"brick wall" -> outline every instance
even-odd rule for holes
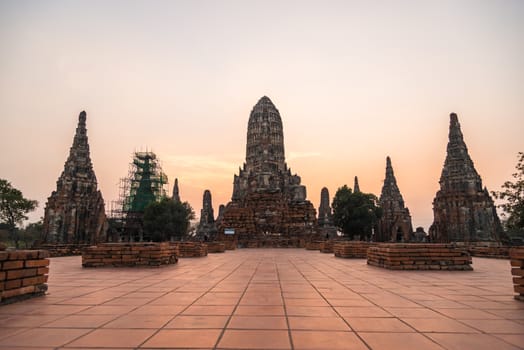
[[[329,240],[321,243],[320,248],[320,252],[325,253],[332,253],[334,252],[333,248],[334,244],[334,241],[333,240]]]
[[[458,248],[451,244],[423,244],[413,243],[407,244],[397,243],[399,244],[392,243],[390,244],[380,244],[377,246],[369,248],[367,254],[367,263],[370,265],[397,270],[472,270],[471,264],[472,260],[470,255],[465,248]]]
[[[177,247],[173,246],[168,243],[106,243],[88,247],[83,250],[82,255],[82,267],[94,267],[113,266],[117,267],[124,266],[158,266],[172,264],[176,263],[178,254]]]
[[[514,290],[516,294],[515,299],[522,301],[524,301],[524,247],[516,247],[509,250],[511,270],[513,278]]]
[[[179,257],[183,258],[188,257],[203,257],[208,255],[208,249],[206,244],[201,242],[171,242],[170,245],[177,247],[179,253]]]
[[[44,250],[18,250],[16,251],[0,251],[0,303],[4,304],[31,297],[44,295],[47,290],[47,282],[49,270],[49,253]]]
[[[220,253],[225,252],[226,248],[226,246],[224,242],[206,242],[208,253]]]
[[[305,245],[306,250],[320,250],[322,245],[325,242],[321,241],[307,241]]]
[[[83,250],[92,245],[88,244],[43,244],[38,246],[39,249],[48,250],[51,257],[74,256],[81,255]]]
[[[346,258],[356,258],[365,259],[367,256],[367,251],[369,247],[375,246],[378,244],[373,242],[359,241],[341,241],[334,243],[333,248],[334,255],[337,257]]]

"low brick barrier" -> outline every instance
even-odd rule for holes
[[[367,251],[369,247],[375,246],[378,244],[374,242],[358,241],[341,241],[334,243],[333,248],[334,255],[337,257],[346,258],[356,258],[365,259],[367,256]]]
[[[377,246],[369,248],[367,254],[367,263],[374,266],[396,270],[472,270],[472,260],[470,255],[466,249],[458,248],[451,244],[421,244],[417,243],[399,244],[392,243],[390,244],[380,244]]]
[[[6,304],[36,296],[44,295],[47,290],[47,284],[49,269],[49,253],[45,250],[18,250],[16,251],[0,251],[0,304]]]
[[[321,243],[320,248],[320,252],[323,253],[333,253],[334,251],[334,241],[330,240],[329,240]]]
[[[38,246],[38,249],[48,250],[51,257],[74,256],[81,255],[83,250],[92,245],[88,244],[42,244]]]
[[[226,240],[228,241],[223,241],[223,242],[225,245],[226,250],[235,250],[237,245],[236,242],[237,241],[230,240]]]
[[[509,259],[509,246],[471,246],[468,247],[468,251],[472,256],[479,257],[491,258],[504,259]]]
[[[172,264],[177,262],[178,251],[176,246],[172,246],[168,243],[145,243],[141,242],[133,243],[130,242],[126,243],[105,243],[95,246],[91,246],[84,249],[82,255],[82,267],[101,267],[108,266],[119,267],[126,266],[130,267],[135,266],[158,266]]]
[[[208,255],[208,249],[206,243],[196,242],[172,242],[171,245],[178,247],[179,257],[183,258],[190,257],[203,257]]]
[[[510,249],[509,252],[511,268],[511,272],[513,277],[514,290],[516,294],[514,297],[517,300],[524,301],[524,247],[516,247]]]
[[[226,246],[224,242],[206,242],[207,248],[208,253],[221,253],[225,252],[226,248]]]
[[[305,245],[306,250],[319,250],[320,252],[323,243],[325,242],[323,241],[307,241]]]

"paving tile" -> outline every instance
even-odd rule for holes
[[[444,318],[445,316],[432,310],[420,307],[418,308],[396,308],[386,307],[385,310],[390,313],[390,314],[399,318]]]
[[[181,313],[181,315],[228,315],[232,314],[234,309],[234,305],[230,305],[224,306],[226,305],[216,306],[205,306],[193,305],[188,308]]]
[[[317,330],[340,331],[352,331],[349,327],[344,321],[344,320],[338,317],[297,317],[289,316],[288,319],[289,323],[289,327],[293,330]]]
[[[223,335],[218,345],[218,348],[229,349],[291,349],[288,331],[272,330],[226,330]]]
[[[507,320],[463,320],[462,322],[483,332],[490,333],[515,334],[524,334],[524,325],[513,321]]]
[[[467,349],[482,350],[513,350],[522,349],[507,343],[493,336],[485,334],[469,334],[431,333],[426,335],[448,350],[463,350]]]
[[[495,334],[494,336],[512,345],[524,348],[524,333],[520,334]]]
[[[54,328],[97,328],[110,321],[117,317],[114,315],[70,315],[72,316],[67,316],[46,324],[43,326]]]
[[[88,347],[99,348],[104,347],[108,348],[115,347],[137,347],[155,332],[155,330],[137,329],[96,329],[90,333],[66,345],[66,347]]]
[[[83,329],[63,328],[59,329],[47,328],[35,328],[19,333],[1,339],[2,346],[8,346],[47,347],[59,347],[91,331],[90,329]]]
[[[301,350],[324,350],[328,349],[333,350],[366,350],[367,348],[363,342],[352,332],[326,331],[292,331],[292,336],[294,349]]]
[[[220,329],[224,328],[229,316],[177,316],[164,327],[165,328],[193,329],[203,329],[207,328],[211,329],[213,328]]]
[[[288,329],[286,318],[282,316],[233,316],[230,321],[228,325],[228,329]]]
[[[330,306],[325,300],[321,298],[309,299],[285,298],[285,305],[288,306],[319,306],[328,307]]]
[[[131,315],[169,315],[174,316],[178,314],[184,310],[188,306],[178,305],[152,305],[148,304],[137,308],[128,313]]]
[[[250,316],[284,316],[285,314],[283,306],[257,306],[239,305],[235,311],[235,315]]]
[[[335,307],[336,311],[342,316],[346,318],[347,317],[389,317],[393,316],[383,309],[376,307]]]
[[[306,316],[329,317],[336,317],[338,316],[332,307],[310,306],[292,306],[294,305],[286,306],[286,311],[287,315],[292,316]]]
[[[467,326],[455,320],[447,318],[404,318],[403,321],[407,323],[420,332],[435,332],[446,333],[444,332],[453,333],[480,333],[475,329]]]
[[[412,350],[418,350],[422,349],[427,350],[443,350],[444,348],[431,341],[423,335],[418,333],[394,333],[390,332],[386,333],[377,333],[357,332],[367,344],[374,350],[389,350],[393,349]],[[469,349],[467,348],[462,348],[462,350]]]
[[[121,328],[134,329],[132,328],[142,329],[155,328],[153,329],[162,328],[169,320],[173,317],[169,315],[124,315],[104,325],[103,328]]]
[[[222,330],[207,330],[204,332],[201,330],[188,330],[174,329],[172,330],[161,330],[147,341],[147,342],[143,344],[142,348],[213,348],[215,345]]]
[[[376,318],[374,317],[370,318],[353,317],[349,318],[345,318],[355,332],[416,332],[413,328],[396,318]]]
[[[436,309],[437,312],[452,318],[464,320],[471,319],[500,319],[501,317],[496,315],[492,313],[477,309],[468,308],[466,309]]]
[[[0,319],[0,329],[4,328],[17,327],[37,327],[43,324],[45,324],[64,317],[63,315],[13,315],[12,317]]]

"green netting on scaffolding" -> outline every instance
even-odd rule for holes
[[[156,156],[153,152],[135,152],[130,168],[130,173],[128,179],[128,192],[125,197],[123,207],[123,212],[143,212],[150,203],[155,201],[159,201],[166,196],[165,186],[168,182],[168,178],[161,168],[160,163]]]

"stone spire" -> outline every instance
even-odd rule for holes
[[[319,226],[331,225],[332,223],[332,210],[330,206],[330,198],[328,189],[324,186],[321,191],[320,205],[318,211],[318,222]]]
[[[247,136],[246,159],[246,163],[248,170],[259,171],[270,171],[274,168],[282,171],[286,170],[285,162],[283,128],[280,113],[272,102],[267,96],[263,96],[253,108],[249,118]]]
[[[86,126],[86,112],[82,111],[79,116],[78,123],[71,148],[63,170],[57,182],[57,188],[48,199],[45,210],[44,219],[44,225],[42,241],[48,243],[95,243],[104,239],[105,214],[104,203],[101,193],[97,189],[97,181],[91,161]]]
[[[358,182],[358,178],[356,175],[354,178],[354,183],[353,192],[355,193],[360,192],[359,184]]]
[[[212,238],[213,240],[216,233],[216,228],[214,216],[214,211],[212,205],[212,199],[210,190],[205,190],[203,196],[203,203],[200,218],[200,222],[197,231],[197,236],[202,239],[207,238],[207,239]]]
[[[411,241],[413,233],[411,218],[408,207],[405,207],[403,198],[398,187],[389,155],[386,159],[386,174],[379,201],[383,213],[379,223],[379,231],[377,237],[377,241]]]
[[[483,188],[481,179],[474,167],[473,162],[469,156],[467,147],[464,141],[458,118],[454,112],[450,116],[449,138],[447,149],[447,153],[439,183],[440,187],[433,202],[434,222],[430,229],[430,236],[433,241],[447,242],[460,241],[499,241],[506,238],[503,234],[500,222],[495,209],[494,203],[487,190]]]
[[[176,202],[181,202],[180,196],[179,193],[178,178],[175,178],[175,182],[174,183],[172,199]]]

